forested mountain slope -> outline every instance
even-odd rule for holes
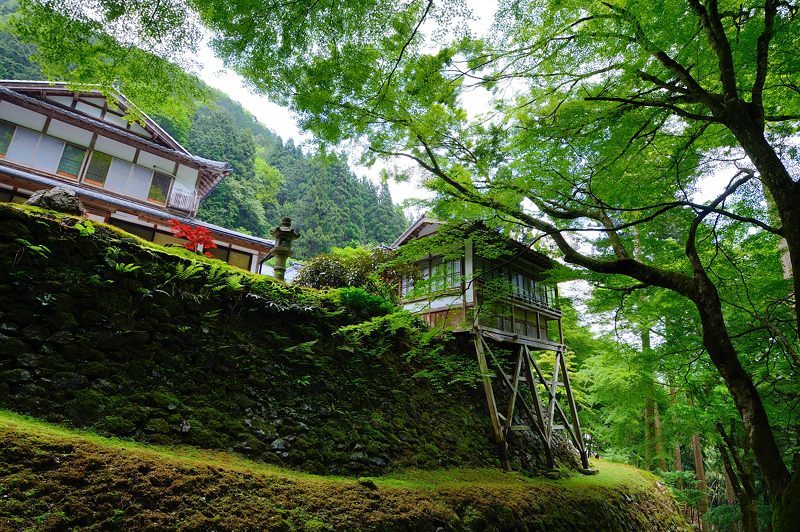
[[[393,204],[387,185],[374,185],[367,179],[357,177],[342,156],[303,151],[290,140],[286,142],[222,92],[204,87],[211,96],[210,101],[198,109],[191,118],[189,128],[152,112],[154,118],[193,153],[203,157],[229,162],[235,170],[202,203],[198,216],[205,221],[260,236],[269,236],[269,232],[283,216],[290,216],[303,237],[294,244],[294,254],[299,257],[308,257],[328,250],[333,246],[391,242],[406,227],[406,220],[400,208]],[[0,79],[42,79],[41,70],[27,58],[34,50],[8,33],[0,31]],[[7,13],[13,4],[0,0],[0,17]]]

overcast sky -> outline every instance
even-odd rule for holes
[[[223,63],[217,58],[208,46],[203,46],[198,57],[199,66],[196,73],[207,84],[224,92],[250,112],[261,122],[285,140],[293,139],[297,145],[311,139],[310,135],[300,130],[296,119],[289,110],[270,101],[267,97],[253,93],[247,89],[241,77],[224,67]],[[476,33],[483,33],[491,24],[496,8],[495,3],[487,0],[467,0],[468,5],[472,11],[475,18],[470,28]],[[395,202],[399,203],[411,198],[423,198],[430,197],[428,192],[422,189],[418,182],[410,181],[401,183],[390,182],[389,187]],[[466,96],[465,106],[473,112],[488,110],[488,92],[473,91]],[[381,167],[379,163],[371,168],[359,167],[352,158],[351,163],[356,174],[368,177],[378,183]],[[399,162],[395,164],[407,165],[407,162]],[[419,213],[406,213],[414,215]]]

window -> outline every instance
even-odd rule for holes
[[[6,154],[6,158],[11,161],[27,166],[31,166],[41,135],[38,133],[22,127],[16,129],[12,142],[10,144]]]
[[[408,275],[404,275],[401,280],[401,296],[405,296],[409,294],[413,290],[414,284],[414,279]]]
[[[144,239],[150,241],[154,240],[155,233],[154,229],[125,221],[111,218],[109,224],[113,225],[127,232]]]
[[[437,260],[432,263],[425,261],[419,268],[420,273],[417,284],[412,277],[404,276],[401,280],[401,293],[403,296],[410,295],[420,295],[447,291],[461,286],[462,278],[461,258],[450,260]]]
[[[68,144],[64,148],[57,171],[57,174],[72,178],[77,178],[86,155],[86,149]]]
[[[16,128],[9,124],[0,121],[0,155],[5,156],[11,143],[14,133]]]
[[[150,201],[165,205],[168,195],[172,179],[172,177],[161,173],[155,173],[152,178],[152,179],[147,198]]]
[[[252,255],[248,253],[246,253],[234,250],[230,250],[229,254],[228,263],[236,267],[249,271],[251,263]]]
[[[45,135],[39,135],[40,137],[31,165],[32,167],[46,172],[52,174],[56,174],[66,143],[59,139]]]
[[[91,157],[91,159],[85,174],[84,180],[90,183],[102,186],[104,185],[110,168],[112,163],[113,158],[106,154],[99,152],[94,152]]]
[[[215,258],[226,262],[236,267],[249,271],[251,266],[253,256],[248,253],[224,247],[216,247],[206,251],[210,252]]]
[[[439,263],[435,268],[436,273],[435,274],[436,279],[434,289],[442,290],[459,287],[461,283],[461,259],[455,259]]]
[[[50,173],[55,175],[65,145],[64,141],[21,127],[16,127],[12,138],[5,153],[5,158],[10,161]]]

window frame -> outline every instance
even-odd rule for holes
[[[0,152],[0,159],[5,159],[8,151],[12,143],[18,127],[17,125],[10,122],[4,120],[0,120],[0,125],[8,126],[12,128],[12,132],[7,146],[4,151]]]
[[[169,201],[171,194],[172,189],[174,185],[176,178],[175,176],[164,172],[159,172],[154,170],[152,175],[151,180],[146,199],[147,202],[166,207]],[[159,175],[165,177],[169,180],[166,188],[165,197],[163,202],[150,197],[150,192],[152,189],[155,178]]]
[[[77,144],[65,141],[65,143],[56,173],[56,175],[77,181],[79,180],[88,161],[88,155],[90,154],[90,150],[86,147],[78,145]],[[61,165],[68,148],[71,148],[69,147],[83,151],[83,157],[79,166],[76,174],[70,174],[64,171],[60,170]]]
[[[114,159],[112,155],[96,150],[91,150],[90,156],[85,165],[85,167],[81,177],[81,182],[100,188],[105,188],[105,184],[107,180],[110,169]],[[87,174],[96,155],[104,156],[109,158],[109,161],[103,181],[99,182],[89,178]]]

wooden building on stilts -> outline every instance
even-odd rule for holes
[[[548,467],[555,468],[554,449],[556,431],[564,431],[577,451],[583,468],[589,468],[586,446],[581,430],[565,357],[565,345],[556,285],[546,281],[546,271],[554,265],[549,258],[478,223],[456,227],[422,216],[392,244],[414,262],[415,268],[399,282],[399,290],[405,308],[421,314],[429,325],[447,328],[460,335],[468,335],[481,373],[487,408],[493,433],[506,468],[512,470],[511,457],[514,432],[531,432],[542,442]]]

